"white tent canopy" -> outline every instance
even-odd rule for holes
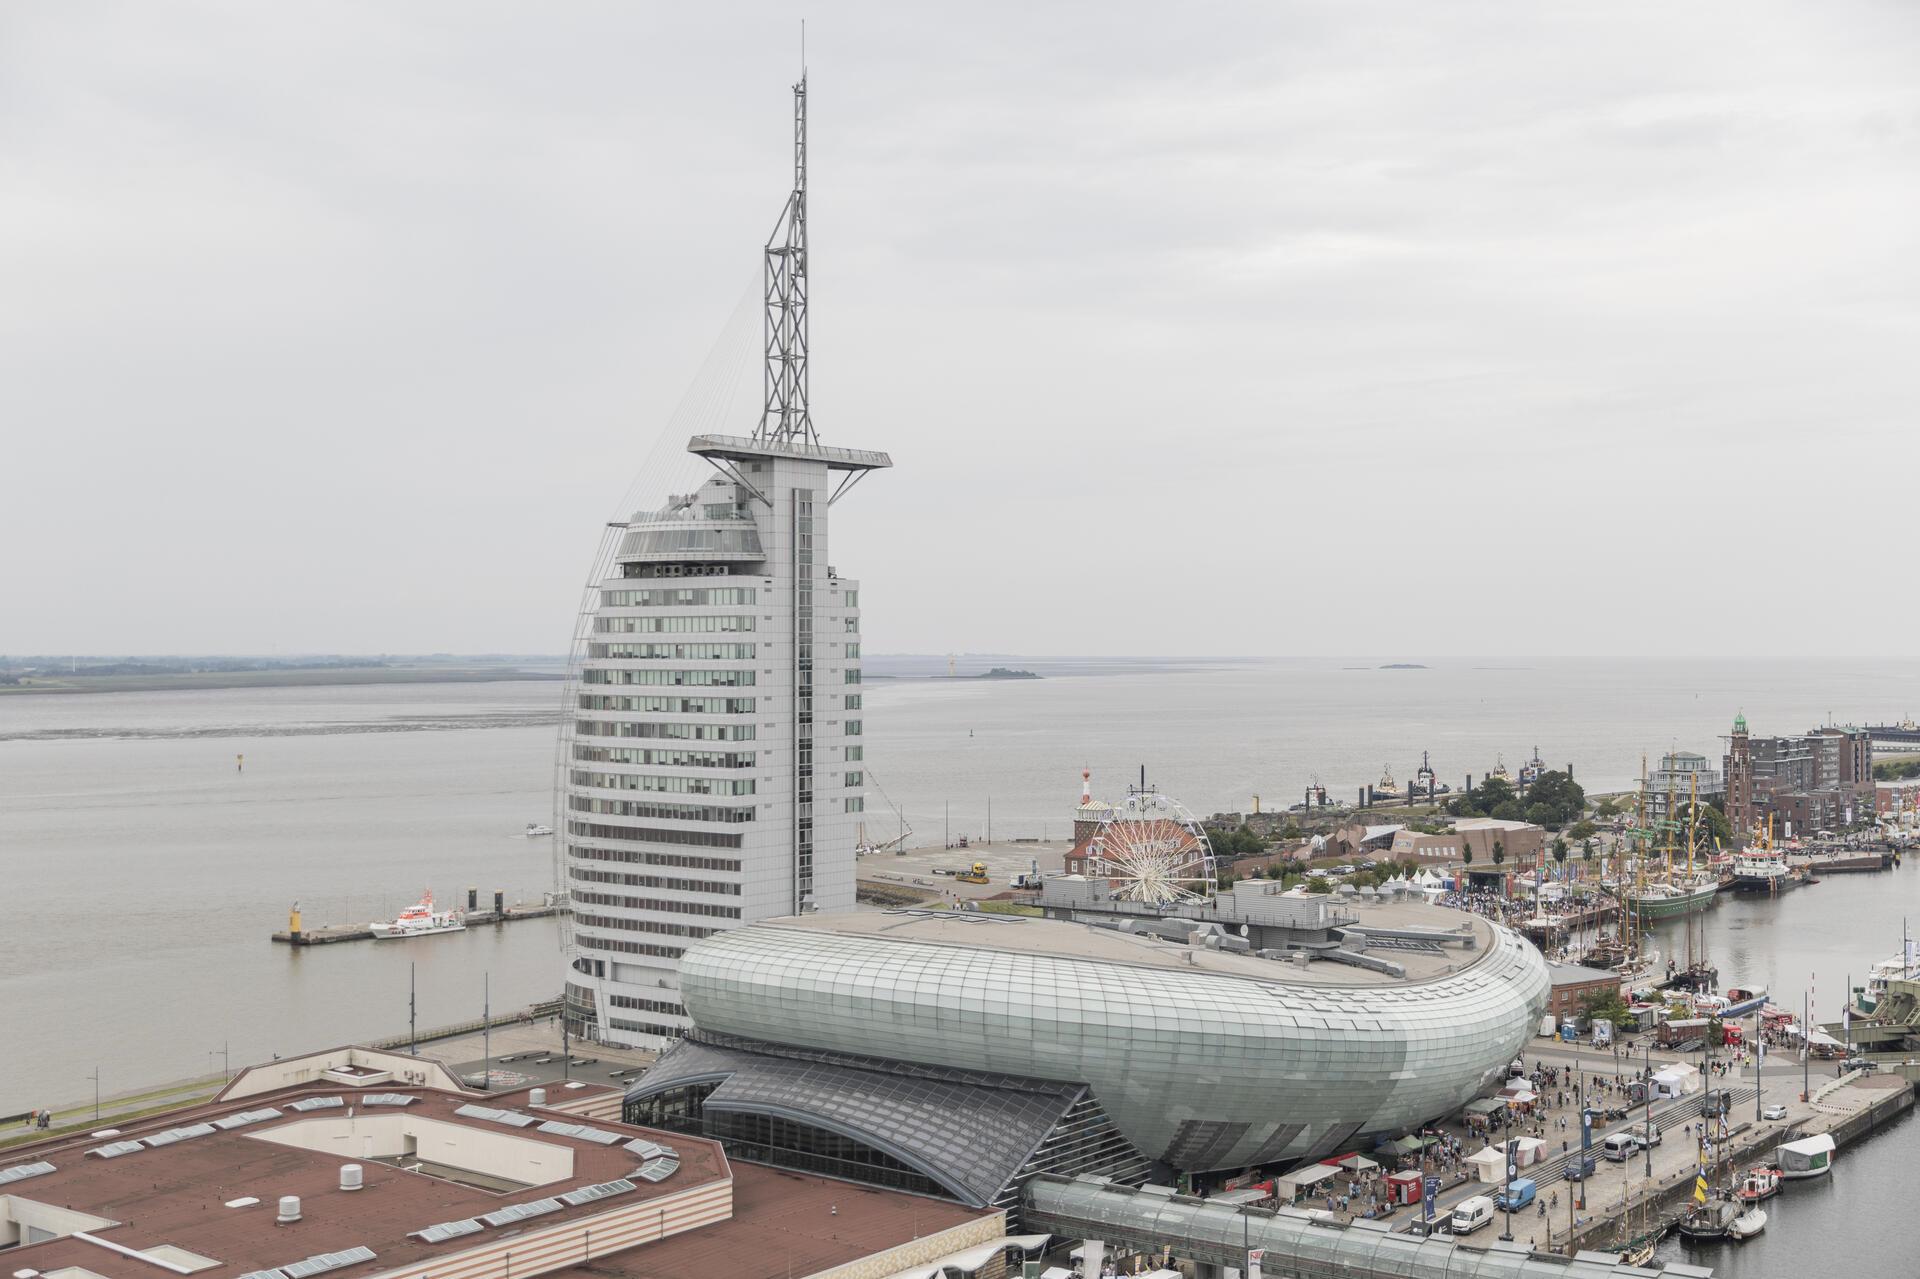
[[[1465,1162],[1470,1165],[1474,1179],[1483,1182],[1498,1182],[1503,1180],[1505,1175],[1505,1161],[1504,1152],[1498,1148],[1490,1146],[1467,1157]]]
[[[1380,1168],[1380,1164],[1363,1155],[1357,1154],[1352,1154],[1338,1160],[1338,1167],[1357,1172],[1376,1170]]]

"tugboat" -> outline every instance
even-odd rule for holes
[[[1422,763],[1415,775],[1414,792],[1416,796],[1423,794],[1434,796],[1450,794],[1450,785],[1437,783],[1436,774],[1430,765],[1428,752],[1423,751]]]
[[[1377,800],[1397,800],[1402,798],[1402,794],[1391,773],[1390,766],[1383,765],[1383,775],[1381,780],[1372,790],[1372,799]]]
[[[1523,790],[1536,782],[1547,770],[1547,766],[1540,756],[1537,745],[1533,748],[1533,757],[1522,764],[1518,777],[1518,784]]]
[[[1497,754],[1495,767],[1488,775],[1488,780],[1497,779],[1511,784],[1514,780],[1504,764],[1503,754]]]
[[[463,913],[458,910],[434,912],[432,892],[427,890],[420,901],[404,910],[392,921],[376,922],[368,926],[375,939],[395,939],[461,931],[466,929]]]

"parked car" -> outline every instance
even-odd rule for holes
[[[1583,1181],[1594,1174],[1597,1165],[1595,1157],[1590,1154],[1583,1156],[1576,1152],[1566,1163],[1563,1170],[1563,1178],[1568,1181]]]
[[[1774,1103],[1765,1107],[1762,1112],[1762,1119],[1770,1121],[1784,1120],[1787,1116],[1787,1108],[1784,1104]]]

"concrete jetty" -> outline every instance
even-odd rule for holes
[[[302,928],[295,911],[288,928],[271,933],[271,941],[298,947],[315,946],[374,939],[370,924],[331,924]],[[463,916],[467,929],[488,925],[505,924],[560,915],[570,913],[565,901],[504,904],[496,893],[496,907],[492,909],[469,909]],[[454,933],[432,933],[423,936],[446,936]]]

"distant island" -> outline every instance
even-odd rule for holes
[[[1038,679],[1043,677],[1031,671],[999,667],[993,667],[988,672],[965,675],[936,675],[931,678],[938,679],[975,680],[1015,680]]]
[[[1377,669],[1386,670],[1424,670],[1429,668],[1424,665],[1415,663],[1391,663],[1382,665]]]
[[[560,672],[522,669],[507,658],[434,656],[411,658],[321,657],[287,659],[228,657],[85,659],[36,658],[0,660],[0,696],[8,695],[295,687],[303,686],[521,681],[551,681],[565,678]]]

